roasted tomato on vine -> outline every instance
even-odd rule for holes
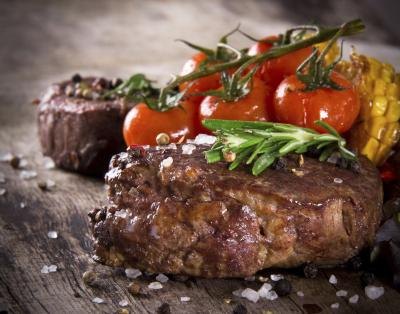
[[[186,90],[186,95],[189,95],[190,101],[196,104],[200,104],[205,96],[197,95],[190,96],[190,94],[194,94],[216,89],[221,86],[220,79],[220,73],[215,73],[213,74],[180,84],[179,89],[181,92]],[[181,75],[186,75],[198,69],[207,59],[207,55],[202,52],[197,53],[190,59],[185,63],[181,72]]]
[[[298,126],[312,128],[318,131],[323,132],[321,128],[315,126],[314,122],[319,119],[326,122],[336,129],[340,133],[346,132],[354,123],[360,111],[359,95],[351,82],[336,72],[332,72],[330,78],[335,84],[341,87],[341,89],[337,89],[329,87],[319,87],[312,90],[305,90],[306,86],[296,75],[289,76],[281,82],[275,93],[274,106],[276,118],[278,122],[293,124]]]
[[[156,138],[159,133],[167,133],[171,142],[176,142],[184,136],[186,138],[193,138],[195,135],[194,125],[195,115],[195,105],[188,101],[181,102],[181,107],[178,107],[162,112],[150,109],[145,103],[140,103],[130,110],[125,119],[123,127],[123,134],[125,141],[128,146],[133,145],[156,145]]]
[[[199,116],[200,122],[205,119],[217,119],[238,120],[261,121],[268,121],[269,119],[268,113],[266,109],[266,102],[272,92],[265,84],[263,81],[256,77],[253,77],[250,92],[245,96],[233,101],[225,101],[217,96],[208,96],[201,102]]]
[[[265,82],[273,88],[276,88],[284,78],[291,75],[296,73],[296,69],[309,57],[312,52],[312,47],[307,47],[286,54],[276,58],[271,59],[266,61],[262,64],[258,74]],[[271,36],[264,39],[266,41],[260,41],[255,44],[249,49],[248,54],[251,56],[264,53],[273,47],[272,42],[278,40],[278,36]]]

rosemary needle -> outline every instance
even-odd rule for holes
[[[229,169],[233,170],[241,164],[253,165],[251,169],[253,175],[258,175],[269,167],[280,157],[292,153],[302,154],[311,150],[319,152],[319,161],[324,161],[330,157],[334,152],[339,152],[342,158],[349,160],[355,160],[356,156],[353,152],[346,148],[346,140],[339,135],[334,128],[325,122],[319,120],[314,123],[325,129],[327,133],[321,134],[311,129],[299,127],[293,125],[269,122],[235,121],[237,120],[204,120],[203,125],[215,133],[218,139],[211,149],[205,152],[205,156],[208,163],[222,161],[227,153],[234,153],[236,158],[230,161]]]

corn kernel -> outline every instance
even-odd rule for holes
[[[373,101],[371,111],[371,117],[375,117],[382,116],[384,115],[388,106],[388,101],[386,97],[384,96],[375,96],[373,99]]]

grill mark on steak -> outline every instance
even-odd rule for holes
[[[354,255],[363,247],[371,243],[380,220],[382,200],[382,188],[378,173],[374,166],[364,158],[360,158],[360,174],[306,157],[301,169],[305,175],[301,177],[282,169],[269,169],[258,177],[252,176],[244,167],[234,171],[228,171],[225,163],[206,164],[203,154],[206,146],[198,146],[192,155],[181,155],[179,145],[177,150],[169,149],[146,148],[146,154],[122,153],[113,158],[106,179],[109,189],[109,206],[104,209],[109,213],[95,218],[98,210],[91,212],[91,218],[95,240],[95,253],[101,261],[109,265],[137,267],[148,271],[209,277],[245,277],[267,267],[293,267],[308,262],[331,265],[343,262]],[[297,156],[288,156],[283,159],[288,170],[298,167]],[[167,157],[173,157],[172,167],[160,169],[160,162]],[[115,210],[126,210],[128,214],[125,218],[115,216]],[[333,183],[336,177],[343,179],[341,184]]]

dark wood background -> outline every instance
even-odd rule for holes
[[[273,301],[260,301],[256,304],[235,297],[230,304],[224,302],[224,298],[232,298],[232,291],[242,287],[259,288],[260,283],[237,280],[214,280],[194,279],[185,283],[170,281],[160,291],[150,291],[146,288],[150,280],[142,279],[137,282],[143,287],[144,295],[135,298],[127,292],[128,280],[121,271],[95,264],[90,258],[92,242],[88,227],[87,212],[105,200],[105,193],[102,181],[60,171],[44,169],[36,135],[35,109],[30,103],[49,83],[70,77],[74,73],[127,77],[131,73],[141,71],[162,82],[167,81],[169,73],[179,72],[181,64],[192,52],[173,40],[177,38],[184,38],[206,45],[213,45],[221,35],[241,21],[243,29],[257,36],[280,32],[289,25],[313,20],[328,23],[339,23],[347,19],[361,16],[367,21],[368,33],[360,38],[359,49],[400,66],[400,39],[395,1],[272,1],[106,1],[61,1],[41,0],[21,1],[1,0],[0,8],[0,155],[7,153],[23,154],[29,163],[27,168],[38,171],[38,177],[28,181],[19,178],[20,170],[15,170],[7,163],[0,163],[0,172],[6,176],[6,182],[0,184],[8,192],[0,197],[0,312],[31,313],[113,313],[120,308],[118,301],[128,299],[130,313],[154,313],[164,301],[170,305],[172,313],[230,313],[241,302],[252,314],[270,310],[274,313],[307,313],[313,308],[304,304],[315,304],[321,312],[396,313],[400,307],[400,295],[385,284],[386,294],[377,301],[367,300],[359,281],[359,273],[341,269],[327,270],[320,273],[317,279],[305,280],[292,272],[286,273],[296,291],[301,290],[306,295],[302,299],[295,294]],[[82,272],[94,268],[101,278],[99,288],[87,287],[82,281]],[[361,295],[359,304],[351,305],[345,299],[334,296],[339,288]],[[52,192],[42,192],[36,183],[47,179],[53,179],[57,184]],[[57,273],[41,274],[41,267],[51,264],[59,266]],[[328,277],[333,272],[340,280],[336,287],[328,283]],[[57,230],[59,235],[58,239],[48,239],[48,230]],[[96,296],[104,299],[107,304],[95,305],[91,300]],[[180,296],[191,296],[191,301],[185,304],[180,303]],[[340,302],[340,310],[330,310],[330,304]],[[245,45],[243,38],[234,38],[234,44]],[[22,209],[21,202],[27,205]]]

